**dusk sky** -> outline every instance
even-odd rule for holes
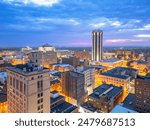
[[[54,46],[92,46],[92,33],[91,35],[93,29],[100,29],[104,31],[104,46],[150,46],[150,0],[0,0],[0,47],[9,47],[36,46],[40,46],[45,43],[48,43]]]

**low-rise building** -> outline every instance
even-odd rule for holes
[[[123,87],[119,87],[111,85],[105,84],[104,84],[100,86],[95,89],[93,93],[88,96],[88,102],[91,103],[94,107],[95,108],[96,108],[98,112],[104,112],[106,113],[111,111],[117,103],[120,97],[122,96],[123,92]]]
[[[59,94],[60,93],[56,91],[52,91],[51,94],[50,99],[51,109],[51,113],[77,113],[78,111],[78,107],[65,101],[65,97]]]
[[[63,57],[62,60],[62,64],[68,64],[74,66],[72,67],[77,67],[80,63],[80,59],[76,57]]]
[[[138,74],[138,70],[130,68],[118,67],[115,68],[101,74],[100,77],[103,83],[112,84],[119,87],[119,86],[123,86],[125,91],[129,91],[131,88],[129,87],[135,87],[131,85],[131,82],[136,78]]]

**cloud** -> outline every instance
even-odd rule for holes
[[[136,30],[147,31],[145,30],[149,31],[150,29],[150,24],[146,24],[148,25],[145,25],[141,28],[134,29]]]
[[[150,38],[150,34],[137,34],[139,35],[134,35],[134,37],[143,38]]]
[[[146,40],[140,39],[110,39],[108,40],[104,40],[108,43],[120,43],[133,42],[142,42]]]
[[[38,6],[43,6],[50,7],[54,5],[55,4],[56,4],[60,2],[60,0],[3,0],[3,2],[14,5],[27,5],[32,4]]]
[[[44,18],[29,18],[29,20],[30,20],[37,23],[50,23],[59,24],[62,25],[60,24],[67,25],[79,25],[80,23],[80,22],[72,18],[68,19],[62,18],[46,18],[42,17]]]
[[[119,21],[115,19],[117,18],[113,18],[111,19],[104,17],[100,17],[102,18],[97,18],[93,20],[92,21],[89,25],[93,28],[99,28],[112,27],[119,27],[123,24]]]

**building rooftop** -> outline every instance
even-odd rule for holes
[[[85,74],[77,73],[79,72],[69,71],[70,75],[76,77],[83,77],[84,75]]]
[[[8,67],[9,70],[20,73],[25,74],[31,73],[34,72],[40,72],[44,70],[49,70],[49,69],[39,66],[35,65],[32,63],[29,63],[25,64],[20,64],[12,67]]]
[[[135,110],[134,106],[135,94],[130,94],[132,93],[128,94],[128,95],[125,99],[121,104],[123,107],[133,110]]]
[[[113,77],[124,79],[127,79],[132,77],[132,72],[138,72],[138,70],[131,68],[120,67],[116,67],[116,68],[109,70],[108,71],[101,74],[102,75]]]
[[[112,85],[104,84],[100,86],[95,89],[94,88],[94,92],[88,96],[96,99],[101,99],[99,98],[104,97],[106,102],[107,102],[116,97],[119,93],[123,91],[123,87],[117,87]]]
[[[136,111],[126,108],[120,105],[118,105],[110,112],[113,113],[138,113]]]
[[[55,67],[62,67],[67,68],[70,67],[68,68],[73,67],[72,65],[68,64],[54,64]]]
[[[91,103],[87,102],[84,103],[80,106],[94,113],[94,112],[98,111],[97,110]]]
[[[51,104],[55,103],[65,98],[64,96],[60,95],[55,98],[52,98],[51,96],[50,100]]]
[[[76,109],[77,109],[77,106],[71,104],[67,102],[64,102],[59,105],[51,109],[51,113],[70,113]]]
[[[43,45],[41,46],[43,47],[53,47],[53,46],[47,43]]]
[[[92,67],[96,69],[104,69],[106,67],[101,65],[95,66],[97,65],[93,66],[95,65],[91,66],[88,67]]]
[[[123,60],[115,59],[105,59],[101,62],[106,62],[113,63],[122,61]]]
[[[53,85],[57,83],[59,83],[61,82],[57,79],[50,81],[50,85]]]
[[[55,94],[60,93],[57,91],[55,90],[50,93]]]
[[[148,64],[148,62],[143,60],[137,60],[133,62],[137,62],[139,64]]]
[[[150,75],[149,74],[145,76],[139,76],[138,74],[137,79],[147,80],[145,81],[150,81]]]

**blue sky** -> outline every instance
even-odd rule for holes
[[[45,43],[49,43],[55,46],[91,46],[91,33],[93,29],[102,29],[104,32],[104,46],[150,46],[150,0],[0,0],[0,47],[40,46]]]

